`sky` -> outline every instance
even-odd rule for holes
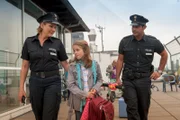
[[[131,29],[129,17],[133,14],[137,14],[142,15],[148,19],[149,19],[149,22],[147,23],[147,27],[145,31],[145,34],[154,36],[158,39],[164,44],[168,43],[169,42],[174,39],[174,36],[180,36],[180,13],[179,15],[180,9],[180,0],[69,0],[69,1],[83,20],[90,29],[95,29],[97,35],[96,39],[96,43],[98,46],[98,51],[102,50],[101,43],[101,36],[98,30],[95,26],[95,25],[99,25],[105,28],[104,31],[104,46],[105,50],[117,50],[120,42],[122,38],[128,35],[132,34]],[[85,33],[85,40],[89,41],[88,40],[88,36],[87,38],[88,33]]]

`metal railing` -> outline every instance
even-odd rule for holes
[[[18,98],[19,85],[20,75],[20,68],[14,67],[0,67],[0,113],[3,113],[8,111],[19,107],[23,105],[19,103]],[[29,85],[27,84],[28,82],[26,84],[26,92],[28,97],[29,95],[29,91],[28,89]],[[27,79],[26,81],[28,81],[28,76]],[[29,103],[28,101],[27,99],[27,103]]]
[[[0,114],[11,110],[22,106],[24,104],[21,104],[18,100],[19,85],[20,81],[20,74],[21,68],[17,67],[0,67]],[[28,105],[30,103],[29,94],[29,83],[30,69],[29,71],[26,80],[25,86],[26,96],[27,97],[26,101],[26,105]],[[64,71],[63,69],[59,69],[60,77],[63,78]]]
[[[169,42],[168,43],[164,45],[170,56],[170,62],[171,68],[170,68],[173,72],[177,71],[179,67],[180,53],[180,36],[176,37],[174,37],[174,39]]]
[[[9,66],[13,67],[17,66],[18,62],[18,60],[20,57],[20,53],[13,52],[5,50],[0,50],[0,66]]]

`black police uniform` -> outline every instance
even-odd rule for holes
[[[31,103],[33,111],[35,115],[36,120],[57,120],[58,112],[61,99],[61,82],[59,74],[59,66],[58,68],[59,61],[64,61],[68,59],[64,46],[60,40],[56,38],[52,37],[50,37],[44,42],[43,46],[41,46],[38,38],[38,33],[37,35],[32,37],[28,37],[25,41],[22,51],[22,55],[21,58],[25,60],[28,60],[30,64],[31,75],[29,80],[30,98]],[[56,22],[56,20],[51,16],[54,16],[54,14],[50,13],[52,15],[46,14],[44,19],[48,20],[49,19],[52,21]]]
[[[152,72],[152,63],[154,55],[154,52],[161,53],[164,49],[164,48],[160,41],[155,38],[155,37],[147,35],[144,35],[142,39],[138,41],[133,35],[129,35],[131,36],[124,37],[121,41],[119,47],[119,54],[125,55],[124,56],[124,65],[123,74],[122,78],[124,87],[124,92],[123,96],[127,105],[128,120],[147,120],[148,118],[148,112],[150,104],[150,97],[151,91],[150,87],[151,85],[151,81],[150,76]],[[141,16],[137,15],[134,15],[129,18],[132,20],[132,25],[145,25],[145,24],[148,20]]]

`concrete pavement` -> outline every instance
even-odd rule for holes
[[[162,88],[160,87],[162,84],[163,83],[158,83],[159,85],[160,91],[152,91],[151,104],[150,110],[149,113],[149,120],[180,120],[180,92],[174,92],[176,91],[170,92],[169,86],[167,86],[168,89],[166,93],[162,92]],[[66,120],[67,118],[68,106],[67,108],[66,102],[62,102],[61,105],[59,113],[58,120]],[[26,114],[19,117],[13,120],[35,120],[34,116],[32,112],[30,112]],[[127,118],[119,118],[118,111],[118,98],[114,103],[115,111],[115,115],[114,120],[127,120]]]

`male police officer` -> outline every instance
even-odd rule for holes
[[[132,26],[132,31],[133,35],[127,36],[122,39],[119,46],[119,55],[117,63],[117,77],[116,82],[120,84],[121,84],[120,78],[119,77],[123,66],[124,68],[122,78],[123,83],[124,87],[124,98],[127,105],[128,120],[147,120],[148,118],[148,112],[150,104],[150,93],[151,79],[156,79],[161,76],[163,70],[167,61],[167,57],[168,57],[167,53],[160,41],[155,38],[155,37],[147,35],[144,34],[144,30],[146,29],[146,24],[149,20],[141,16],[136,14],[129,17],[132,22],[131,24]],[[155,52],[157,52],[161,57],[159,66],[157,71],[153,71],[152,68],[152,64],[154,53]]]

